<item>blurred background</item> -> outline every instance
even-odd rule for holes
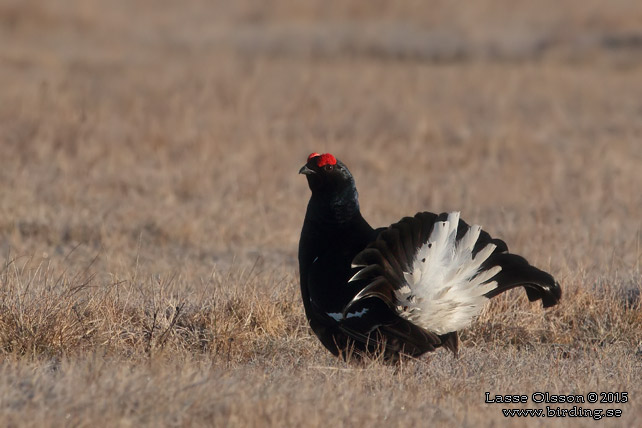
[[[351,168],[360,190],[364,215],[375,225],[387,224],[419,210],[463,210],[463,217],[494,230],[538,261],[577,270],[614,257],[629,266],[638,265],[642,175],[642,4],[633,0],[506,1],[314,1],[222,2],[200,1],[33,1],[1,0],[0,5],[0,139],[2,158],[0,197],[0,247],[4,253],[63,255],[80,244],[90,253],[101,252],[106,271],[126,270],[139,256],[150,272],[181,266],[188,258],[204,265],[264,261],[296,268],[296,244],[308,197],[305,180],[295,174],[309,153],[331,151]]]

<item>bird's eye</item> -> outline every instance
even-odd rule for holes
[[[333,170],[333,165],[328,164],[324,166],[325,171],[329,172]]]

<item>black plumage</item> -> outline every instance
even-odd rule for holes
[[[364,354],[382,352],[387,359],[397,359],[401,354],[416,356],[443,346],[457,354],[458,346],[457,329],[470,323],[485,301],[511,288],[523,286],[530,301],[541,300],[544,307],[554,306],[561,298],[561,288],[551,275],[530,265],[523,257],[510,253],[502,240],[493,238],[486,232],[459,219],[459,213],[435,214],[422,211],[413,217],[407,217],[386,228],[373,229],[361,215],[355,182],[347,167],[331,155],[313,153],[299,172],[306,175],[312,193],[307,209],[299,245],[299,258],[301,289],[305,312],[312,329],[325,347],[335,355]]]

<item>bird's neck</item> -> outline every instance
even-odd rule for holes
[[[355,197],[350,199],[342,198],[332,201],[328,201],[323,198],[311,197],[307,210],[299,244],[299,261],[302,278],[306,278],[309,267],[319,257],[331,253],[335,259],[344,261],[348,267],[348,262],[374,238],[374,231],[360,213],[355,190]]]
[[[332,195],[322,194],[313,194],[308,205],[306,216],[310,221],[322,229],[328,228],[334,230],[338,227],[347,226],[363,220],[360,211],[357,191],[352,186],[339,193],[333,193]]]

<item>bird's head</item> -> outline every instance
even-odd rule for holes
[[[344,164],[336,159],[333,155],[328,153],[324,154],[313,153],[308,156],[307,162],[299,171],[300,174],[305,174],[310,188],[313,194],[332,194],[343,193],[345,190],[354,188],[354,180],[350,172]]]

